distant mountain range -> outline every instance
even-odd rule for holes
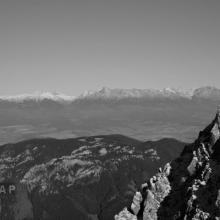
[[[44,92],[36,92],[32,94],[24,94],[12,96],[0,96],[0,101],[17,102],[17,103],[21,102],[30,101],[36,101],[38,102],[48,100],[56,102],[61,102],[61,103],[65,102],[70,103],[78,100],[87,99],[116,99],[139,98],[153,99],[157,98],[176,99],[180,98],[193,99],[201,98],[205,99],[220,100],[220,89],[213,87],[208,86],[206,87],[202,87],[194,90],[190,90],[186,91],[178,89],[170,88],[160,89],[162,90],[156,89],[111,89],[104,86],[101,90],[95,91],[86,91],[79,96],[71,96],[58,93]]]
[[[208,122],[209,118],[220,102],[220,90],[213,87],[203,87],[190,92],[184,92],[174,89],[165,89],[161,90],[151,89],[114,89],[104,88],[95,92],[86,92],[82,95],[76,97],[55,93],[36,93],[31,95],[3,96],[0,97],[0,144],[11,142],[15,142],[26,139],[43,137],[68,138],[96,135],[121,134],[143,140],[156,140],[167,137],[176,138],[188,142],[192,141],[197,135],[195,131],[199,130]]]

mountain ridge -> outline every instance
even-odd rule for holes
[[[55,102],[72,103],[78,100],[84,100],[93,99],[91,100],[100,99],[107,99],[105,100],[114,99],[119,100],[129,98],[144,98],[151,99],[158,98],[179,99],[177,98],[189,99],[189,100],[197,98],[209,99],[220,100],[220,89],[213,87],[209,86],[205,86],[192,90],[184,90],[172,88],[156,89],[119,89],[117,88],[113,89],[105,87],[99,90],[95,91],[86,91],[82,94],[78,96],[74,96],[66,95],[61,93],[53,92],[36,92],[32,94],[27,94],[4,96],[0,96],[0,101],[20,103],[27,101],[33,101],[40,102],[46,100],[51,100]]]
[[[46,220],[110,220],[114,218],[114,213],[127,204],[136,188],[143,180],[143,176],[149,176],[157,170],[158,166],[165,164],[165,161],[175,157],[178,151],[164,153],[162,148],[166,149],[175,147],[181,150],[185,143],[171,140],[162,140],[163,144],[159,146],[159,142],[142,142],[125,136],[117,135],[108,135],[104,136],[83,137],[72,139],[57,140],[55,139],[36,139],[24,141],[13,144],[7,144],[0,146],[0,176],[1,181],[15,184],[17,189],[15,197],[7,195],[0,200],[0,220],[33,220],[37,219]],[[148,168],[147,172],[143,172],[147,166]]]

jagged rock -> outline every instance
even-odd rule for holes
[[[136,194],[134,196],[133,201],[131,207],[131,209],[135,215],[137,215],[140,209],[140,205],[143,199],[141,193],[140,192],[136,192]]]
[[[149,220],[156,219],[157,213],[157,209],[159,205],[159,203],[155,198],[154,194],[149,190],[148,189],[147,194],[146,201],[144,202],[145,206],[143,214],[143,220]]]
[[[197,140],[193,144],[186,146],[180,156],[175,160],[165,165],[163,171],[160,169],[158,174],[150,178],[146,196],[144,200],[142,213],[137,214],[144,220],[220,220],[220,139],[220,109],[219,109],[214,120],[202,131],[201,131]]]
[[[191,177],[194,173],[195,173],[197,164],[198,162],[198,158],[195,156],[194,156],[191,162],[187,168],[188,171]]]
[[[148,183],[145,183],[141,185],[141,188],[143,192],[148,186]]]
[[[163,173],[164,172],[166,176],[169,176],[171,169],[170,163],[167,163],[164,167]]]
[[[120,214],[115,216],[115,220],[137,220],[137,217],[129,212],[126,208],[124,210],[119,213]]]

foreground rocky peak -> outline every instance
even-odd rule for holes
[[[180,156],[170,163],[167,163],[163,169],[160,168],[158,173],[140,187],[139,191],[135,194],[131,203],[130,207],[124,209],[119,214],[115,216],[115,220],[135,220],[139,219],[148,220],[172,220],[177,219],[192,220],[205,220],[209,219],[218,220],[220,219],[220,141],[220,109],[219,109],[214,119],[204,130],[199,133],[199,136],[195,142],[185,147]]]

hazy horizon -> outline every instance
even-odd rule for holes
[[[36,91],[51,91],[78,96],[86,90],[96,90],[103,87],[118,88],[156,88],[160,89],[170,87],[187,89],[200,87],[208,85],[220,88],[220,76],[218,67],[220,62],[220,46],[219,42],[220,36],[220,2],[216,0],[186,0],[182,1],[166,0],[140,0],[134,1],[128,0],[112,1],[90,0],[59,1],[55,0],[2,0],[0,4],[0,25],[1,31],[0,46],[1,50],[0,57],[0,95],[13,95],[27,93],[32,93]]]
[[[23,92],[24,93],[10,94],[0,94],[0,97],[13,97],[25,95],[36,95],[51,94],[64,95],[76,98],[87,93],[94,92],[98,92],[104,89],[117,90],[117,89],[132,90],[132,89],[137,90],[146,90],[150,89],[154,90],[158,90],[162,91],[168,89],[174,90],[185,93],[189,95],[193,95],[193,92],[198,89],[203,88],[209,87],[213,88],[220,89],[219,87],[212,86],[208,85],[203,85],[205,86],[190,88],[176,87],[172,87],[154,88],[150,87],[148,88],[121,88],[115,87],[115,88],[103,86],[102,87],[89,90],[88,89],[80,92],[79,94],[72,94],[66,93],[59,91],[39,90]]]

